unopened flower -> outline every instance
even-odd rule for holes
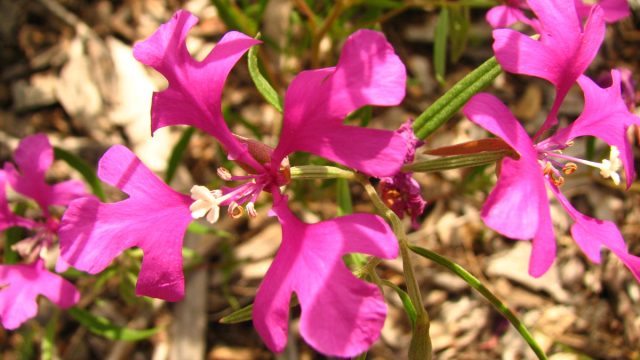
[[[399,171],[395,175],[380,178],[380,182],[378,186],[382,199],[388,207],[402,219],[406,214],[410,216],[413,229],[419,228],[419,218],[422,214],[427,203],[422,196],[422,192],[419,183],[412,177],[413,173]],[[404,160],[404,164],[409,164],[414,161],[416,149],[425,143],[415,136],[412,126],[413,120],[407,120],[396,132],[404,138],[408,146],[408,151]]]
[[[37,295],[43,295],[61,308],[68,308],[79,301],[79,294],[74,285],[58,275],[50,272],[46,269],[42,258],[53,245],[58,233],[59,220],[53,215],[51,206],[66,206],[72,199],[88,196],[82,183],[73,179],[49,186],[45,179],[45,174],[53,162],[53,150],[45,134],[35,134],[21,140],[13,156],[16,166],[9,162],[5,163],[0,173],[0,231],[16,226],[25,228],[29,233],[28,237],[13,245],[12,249],[20,254],[27,264],[0,265],[0,321],[5,329],[16,329],[23,323],[37,314]],[[7,184],[19,194],[32,199],[39,205],[40,213],[37,219],[31,219],[16,215],[10,210],[6,193]],[[69,266],[60,258],[55,268],[59,271],[64,271]]]

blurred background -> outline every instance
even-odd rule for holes
[[[228,0],[124,0],[120,1],[58,0],[0,0],[0,162],[9,161],[20,138],[36,133],[46,133],[53,145],[68,151],[94,168],[105,149],[114,144],[126,144],[153,170],[185,194],[193,184],[221,186],[215,170],[221,165],[237,172],[211,136],[179,127],[161,129],[150,137],[151,93],[167,86],[162,76],[133,59],[131,45],[149,36],[178,9],[185,8],[201,18],[186,41],[193,56],[202,60],[227,30],[239,30],[253,37],[260,31],[264,41],[258,52],[262,71],[282,96],[293,77],[302,70],[335,65],[344,39],[360,27],[383,31],[405,64],[409,75],[407,96],[401,106],[390,108],[362,108],[346,121],[393,130],[422,111],[455,82],[492,55],[491,30],[483,16],[496,1],[360,0],[325,1],[289,0],[236,1]],[[202,224],[191,227],[185,239],[187,297],[178,304],[133,295],[141,252],[129,251],[100,276],[69,275],[84,294],[78,306],[94,317],[81,321],[41,299],[39,316],[15,331],[0,330],[0,359],[35,359],[49,353],[60,359],[324,359],[300,340],[296,326],[299,309],[293,308],[288,348],[280,355],[270,354],[248,321],[237,324],[220,324],[219,319],[250,304],[280,242],[280,225],[267,215],[269,195],[258,206],[259,217],[234,219],[225,216],[214,226]],[[590,264],[568,235],[570,220],[556,203],[551,207],[560,250],[554,266],[542,279],[530,278],[527,272],[530,243],[506,240],[483,225],[478,212],[495,181],[495,166],[482,167],[416,175],[428,203],[419,229],[410,233],[410,241],[450,257],[476,275],[521,317],[553,359],[640,359],[640,286],[616,258],[606,255],[600,265]],[[534,355],[510,324],[464,282],[436,264],[415,257],[415,265],[431,321],[431,333],[436,359],[530,359]],[[580,212],[617,222],[633,254],[640,254],[640,185],[626,192],[585,172],[573,175],[562,190]],[[262,99],[250,78],[245,57],[231,72],[222,98],[225,118],[235,133],[276,145],[282,115]],[[640,4],[632,0],[632,16],[608,27],[606,39],[588,74],[595,79],[615,67],[626,67],[640,81]],[[529,130],[539,127],[553,100],[553,88],[541,80],[502,74],[489,90],[503,99]],[[368,354],[370,359],[406,358],[411,327],[397,294],[385,288],[389,312],[381,337]],[[336,216],[336,182],[297,181],[290,185],[293,208],[309,223]],[[426,149],[487,137],[484,132],[459,115],[426,140]],[[563,106],[560,119],[565,124],[579,115],[583,104],[580,89],[573,89]],[[400,259],[381,263],[378,274],[400,286],[403,282]],[[53,181],[82,176],[66,161],[57,161],[47,175]],[[350,185],[354,210],[374,212],[358,184]],[[322,160],[299,153],[290,159],[292,165],[323,164]],[[104,185],[110,202],[124,198],[120,191]],[[44,350],[41,344],[46,337],[53,339],[54,351]],[[116,329],[133,330],[125,337]]]

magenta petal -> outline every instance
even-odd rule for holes
[[[541,197],[537,199],[539,208],[538,223],[538,228],[535,235],[532,240],[532,251],[529,266],[529,274],[535,277],[539,277],[545,274],[554,262],[556,255],[556,241],[552,222],[550,214],[550,210],[547,196],[545,194],[544,198]]]
[[[135,45],[133,50],[136,60],[152,67],[165,76],[170,86],[164,91],[154,93],[152,103],[152,131],[154,132],[159,128],[172,125],[189,125],[197,127],[217,138],[227,151],[231,158],[240,160],[257,169],[261,168],[248,154],[245,146],[238,142],[227,127],[222,114],[221,105],[222,90],[227,77],[232,68],[248,49],[259,41],[235,31],[228,32],[202,62],[198,62],[188,52],[185,41],[188,32],[197,22],[197,18],[188,12],[183,10],[175,13],[172,19],[163,25],[149,38]]]
[[[317,350],[327,355],[346,357],[355,356],[367,350],[378,337],[386,316],[386,306],[378,288],[374,285],[358,279],[349,271],[342,259],[343,255],[355,252],[370,254],[382,258],[395,258],[398,253],[398,245],[389,226],[378,216],[366,214],[355,214],[313,224],[304,224],[290,211],[284,198],[275,205],[273,209],[282,224],[283,232],[282,244],[256,295],[253,313],[254,326],[270,349],[279,353],[286,346],[289,305],[292,293],[296,293],[301,307],[300,331],[305,341]]]
[[[33,228],[35,224],[32,220],[23,218],[14,214],[10,209],[8,203],[6,193],[6,173],[0,169],[0,231],[4,230],[11,227],[18,226],[29,228]]]
[[[14,159],[19,169],[16,169],[10,162],[4,165],[8,180],[14,190],[19,193],[35,200],[46,214],[50,205],[55,205],[66,206],[70,201],[79,197],[87,195],[84,185],[81,181],[72,180],[54,185],[48,185],[45,179],[45,173],[51,165],[53,161],[53,150],[46,135],[42,134],[37,134],[22,139],[14,154]]]
[[[128,199],[115,203],[104,204],[93,198],[85,198],[72,202],[63,217],[59,232],[62,258],[76,268],[94,274],[103,270],[112,260],[126,249],[133,247],[142,248],[144,255],[136,290],[137,294],[160,298],[170,301],[180,300],[184,294],[184,283],[182,267],[182,240],[188,224],[192,220],[189,208],[192,201],[189,197],[174,191],[143,165],[137,157],[124,146],[117,145],[110,148],[104,155],[100,161],[98,174],[101,179],[128,194]]]
[[[37,314],[37,296],[42,295],[61,308],[69,308],[78,302],[80,295],[74,285],[60,276],[46,270],[41,260],[29,265],[0,265],[0,319],[4,328],[11,330],[18,328],[24,322]]]
[[[556,115],[561,103],[571,87],[577,79],[587,68],[595,56],[604,38],[605,28],[602,9],[598,6],[594,7],[583,28],[572,1],[560,0],[547,0],[545,1],[530,1],[529,5],[538,18],[540,25],[540,40],[536,41],[523,34],[507,29],[494,30],[494,43],[493,48],[499,62],[506,71],[543,78],[555,85],[557,92],[552,109],[541,131],[545,130],[557,123]]]
[[[280,142],[274,152],[273,165],[278,165],[283,158],[294,151],[307,151],[375,176],[390,176],[399,170],[407,150],[407,146],[399,136],[392,131],[364,129],[342,125],[343,119],[351,112],[365,105],[391,106],[399,104],[405,96],[406,69],[397,55],[381,33],[369,30],[359,30],[346,40],[337,67],[302,72],[294,79],[286,93],[283,125]]]
[[[621,94],[621,80],[619,71],[612,69],[612,85],[607,88],[601,88],[586,76],[582,76],[577,80],[584,93],[585,101],[585,107],[578,119],[568,127],[558,130],[556,134],[545,141],[562,144],[581,136],[594,136],[604,141],[611,146],[615,146],[619,149],[626,176],[627,187],[630,187],[635,177],[635,172],[633,158],[633,149],[627,137],[627,128],[634,124],[640,124],[640,118],[629,111]]]
[[[599,0],[598,3],[602,8],[604,12],[604,20],[608,23],[613,23],[618,21],[630,15],[630,10],[628,0]],[[589,4],[585,4],[582,0],[575,0],[575,2],[578,14],[582,17],[587,17],[592,9],[593,5]]]
[[[502,159],[501,170],[496,186],[489,196],[482,210],[482,218],[488,226],[508,237],[516,239],[532,239],[538,231],[541,213],[548,212],[547,197],[542,172],[537,161],[537,155],[532,142],[528,135],[503,103],[494,96],[486,93],[481,93],[474,96],[463,109],[463,113],[472,121],[502,139],[521,155],[519,160],[508,158]]]

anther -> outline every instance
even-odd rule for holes
[[[561,176],[556,178],[552,176],[551,178],[553,183],[557,186],[559,187],[563,185],[565,181],[564,177]]]
[[[228,181],[232,179],[232,175],[231,175],[230,171],[223,167],[219,167],[217,170],[217,173],[220,178],[225,181]]]
[[[228,211],[229,216],[233,218],[234,219],[240,218],[244,213],[244,208],[235,202],[231,202],[233,203],[229,204]]]
[[[246,205],[246,210],[248,215],[251,217],[255,218],[257,215],[257,211],[255,210],[255,206],[253,202],[248,202]]]
[[[578,168],[577,164],[576,164],[572,162],[568,162],[570,163],[566,163],[562,169],[562,172],[566,175],[570,175],[574,173],[577,169]]]

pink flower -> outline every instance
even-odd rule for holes
[[[58,231],[59,221],[50,211],[50,206],[67,206],[71,200],[79,197],[88,196],[83,183],[77,180],[70,180],[51,185],[45,181],[45,174],[53,162],[53,150],[45,134],[37,134],[22,139],[14,154],[14,160],[19,168],[8,162],[4,164],[4,172],[0,172],[0,230],[12,226],[20,226],[30,229],[34,234],[14,245],[14,249],[22,255],[28,262],[32,262],[45,250],[52,246]],[[35,200],[41,208],[43,221],[34,221],[13,215],[9,210],[6,199],[5,186],[7,181],[17,193]],[[59,271],[65,271],[67,266],[62,262],[57,265]],[[3,225],[3,218],[8,220]]]
[[[559,188],[564,182],[564,176],[573,173],[579,164],[593,166],[599,169],[602,176],[612,178],[616,183],[620,180],[617,170],[624,164],[628,186],[634,178],[634,171],[631,150],[626,138],[626,130],[632,124],[638,124],[640,120],[628,111],[620,94],[620,75],[614,70],[612,87],[601,89],[585,76],[578,81],[585,94],[585,107],[583,113],[568,127],[558,130],[554,135],[535,144],[503,103],[492,95],[483,93],[474,96],[464,108],[463,112],[471,120],[502,139],[518,153],[519,159],[506,158],[502,160],[500,174],[495,188],[489,196],[482,210],[481,216],[487,225],[505,236],[516,239],[533,239],[533,247],[529,269],[530,274],[537,277],[545,273],[554,261],[556,248],[555,237],[551,220],[547,190],[551,190],[574,221],[571,231],[573,238],[585,254],[597,264],[600,260],[600,247],[606,247],[616,254],[640,281],[640,259],[629,254],[619,231],[612,222],[593,219],[578,212],[561,193]],[[563,150],[572,145],[574,139],[581,136],[595,136],[612,146],[611,157],[601,164],[583,160],[563,154]]]
[[[64,309],[71,307],[79,301],[80,295],[73,284],[61,277],[46,270],[42,260],[38,260],[30,265],[0,265],[0,319],[4,328],[11,330],[16,329],[23,323],[37,314],[37,296],[42,295],[58,306]]]
[[[534,40],[528,36],[510,29],[497,29],[493,31],[494,42],[493,46],[498,62],[508,72],[533,76],[545,79],[552,83],[556,89],[556,96],[550,112],[536,137],[551,127],[557,124],[557,116],[560,105],[572,86],[589,65],[595,56],[603,40],[605,31],[604,15],[601,6],[594,6],[583,27],[574,2],[563,0],[528,1],[529,6],[537,17],[539,24],[540,40]]]
[[[193,61],[184,44],[187,32],[198,20],[186,11],[180,11],[149,38],[134,47],[134,56],[143,63],[153,67],[167,78],[170,87],[153,95],[152,131],[164,126],[181,124],[196,126],[218,139],[230,157],[248,171],[247,176],[233,176],[225,169],[218,169],[219,176],[226,181],[244,181],[241,185],[211,191],[203,186],[193,186],[190,199],[168,188],[123,147],[112,147],[100,162],[99,177],[128,193],[130,198],[112,205],[86,200],[73,202],[64,217],[60,232],[62,256],[78,268],[92,272],[100,271],[125,248],[140,246],[145,253],[137,293],[172,300],[182,299],[183,287],[181,253],[182,236],[190,219],[204,217],[212,223],[218,219],[221,206],[227,206],[232,217],[240,216],[245,208],[249,215],[256,216],[255,201],[263,190],[272,193],[275,200],[274,211],[283,225],[283,243],[257,295],[254,318],[258,330],[272,350],[281,351],[285,345],[289,296],[295,291],[302,304],[303,337],[313,346],[326,353],[339,356],[349,356],[365,351],[379,335],[386,313],[381,294],[376,287],[355,279],[342,264],[341,256],[350,251],[366,252],[387,258],[396,256],[397,244],[388,225],[375,215],[358,214],[310,225],[300,222],[289,210],[279,188],[289,182],[287,155],[295,151],[307,151],[375,176],[390,176],[400,169],[408,147],[404,138],[392,131],[369,129],[343,125],[342,121],[347,114],[365,105],[396,105],[404,98],[406,71],[403,64],[380,33],[363,29],[347,39],[337,66],[303,72],[294,79],[286,93],[283,128],[279,144],[274,150],[254,140],[241,138],[232,134],[223,119],[220,106],[222,89],[228,73],[244,52],[258,41],[237,32],[228,32],[202,62]],[[331,327],[317,325],[317,319],[332,319]],[[342,295],[350,301],[344,305]]]

